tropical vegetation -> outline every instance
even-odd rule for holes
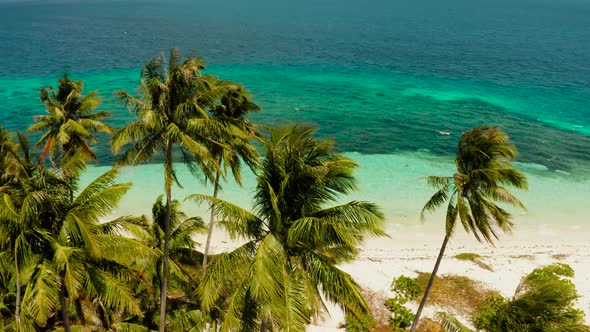
[[[220,326],[222,330],[301,331],[312,321],[325,313],[325,299],[338,303],[345,312],[350,311],[360,318],[370,311],[358,287],[350,275],[339,269],[337,265],[354,259],[365,236],[385,236],[382,228],[383,214],[377,206],[369,202],[353,201],[340,205],[326,206],[356,188],[353,170],[358,166],[349,158],[333,151],[333,142],[314,139],[311,126],[286,125],[271,129],[265,144],[265,157],[261,163],[254,198],[254,211],[250,212],[231,203],[214,197],[197,194],[187,197],[192,200],[214,204],[221,219],[219,223],[234,237],[246,242],[233,251],[219,255],[211,263],[200,287],[204,311],[214,309],[223,301],[229,307]],[[223,284],[234,283],[230,290],[219,287]]]
[[[473,315],[473,324],[478,330],[491,332],[512,331],[534,332],[532,331],[547,332],[561,331],[582,332],[590,331],[590,326],[584,325],[584,316],[582,311],[574,307],[575,303],[579,296],[575,287],[571,280],[575,273],[568,264],[555,263],[535,269],[521,280],[512,298],[505,298],[497,294],[488,296],[482,308]],[[437,317],[444,330],[451,332],[473,332],[454,317],[448,313],[440,312]]]
[[[169,269],[170,239],[170,223],[172,211],[172,184],[177,181],[174,160],[175,149],[181,155],[184,162],[193,173],[200,169],[208,178],[218,173],[218,165],[211,161],[213,157],[211,147],[224,150],[226,146],[221,138],[230,135],[237,137],[248,137],[241,132],[239,127],[224,124],[209,117],[207,110],[215,107],[220,96],[216,87],[216,78],[200,73],[205,67],[202,58],[191,55],[183,59],[177,49],[172,49],[168,61],[162,56],[151,59],[143,68],[140,87],[141,97],[136,97],[125,91],[117,91],[116,96],[135,113],[137,120],[116,131],[112,139],[113,152],[117,153],[126,148],[116,165],[131,165],[150,160],[164,154],[164,190],[166,198],[166,212],[164,222],[164,246],[163,269],[160,290],[160,331],[164,332],[166,324],[166,312]]]
[[[137,94],[118,89],[115,95],[135,118],[120,129],[109,126],[110,113],[99,109],[101,101],[97,91],[84,93],[84,84],[65,75],[58,80],[57,88],[43,87],[38,96],[45,111],[35,117],[26,134],[0,129],[0,329],[6,331],[301,331],[326,316],[328,302],[344,310],[349,331],[368,331],[376,325],[367,293],[339,266],[357,259],[363,242],[384,235],[384,213],[374,203],[346,198],[358,189],[355,174],[358,165],[348,156],[336,150],[334,141],[317,138],[316,127],[300,124],[284,124],[272,127],[255,125],[248,117],[261,109],[243,85],[205,73],[204,59],[193,54],[184,57],[174,48],[168,55],[152,58],[144,65]],[[438,189],[423,209],[423,214],[447,203],[444,242],[415,320],[419,319],[446,246],[459,222],[480,241],[493,242],[501,231],[510,231],[513,219],[501,204],[523,206],[507,187],[526,188],[526,178],[511,165],[517,150],[498,127],[480,126],[465,132],[460,139],[456,159],[457,173],[450,177],[429,177],[427,181]],[[536,270],[524,279],[513,298],[490,297],[474,319],[475,327],[489,331],[516,328],[525,331],[584,331],[582,313],[573,307],[577,294],[569,278],[574,274],[566,265],[555,265]],[[162,164],[162,188],[149,216],[121,215],[115,211],[133,184],[117,180],[123,168],[149,162]],[[396,296],[385,303],[393,314],[389,325],[401,329],[408,327],[414,315],[403,305],[418,298],[423,288],[410,278],[400,276],[391,286]],[[231,180],[241,185],[244,166],[257,177],[250,210],[221,198],[222,186]],[[88,175],[89,163],[98,163],[108,141],[116,163],[91,180]],[[230,234],[234,250],[210,253],[215,227]],[[181,161],[194,176],[194,181],[182,181],[176,174]],[[210,209],[207,224],[201,216],[188,214],[197,205]],[[173,197],[173,187],[187,186],[194,193],[186,197]],[[439,319],[451,328],[456,318],[440,313]],[[212,193],[201,189],[202,181],[211,185]],[[205,243],[195,241],[200,233]]]
[[[50,86],[40,89],[40,99],[46,109],[47,114],[39,115],[34,118],[35,123],[29,127],[28,132],[44,131],[35,146],[42,148],[41,159],[49,156],[51,163],[54,167],[61,164],[61,160],[77,153],[83,153],[96,160],[97,156],[90,144],[97,143],[96,133],[111,133],[113,129],[103,122],[111,115],[106,111],[94,111],[102,103],[97,91],[93,91],[83,96],[84,81],[74,81],[64,74],[64,78],[60,78],[57,91]]]
[[[512,161],[517,155],[516,147],[511,143],[508,136],[499,127],[483,126],[478,126],[463,133],[458,144],[455,162],[457,172],[451,176],[429,176],[426,181],[437,190],[424,206],[421,217],[423,221],[425,213],[434,211],[443,204],[447,203],[445,218],[445,235],[431,276],[411,327],[412,332],[416,330],[423,309],[427,300],[447,245],[456,229],[458,220],[466,232],[472,233],[477,240],[491,243],[498,238],[498,231],[509,232],[512,228],[512,215],[497,203],[504,204],[525,208],[524,206],[505,186],[509,186],[520,189],[527,189],[527,182],[525,176],[513,166]]]

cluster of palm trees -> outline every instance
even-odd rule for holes
[[[29,131],[40,131],[41,135],[32,154],[26,135],[0,131],[1,200],[0,225],[3,238],[1,243],[3,323],[4,330],[27,331],[61,329],[148,331],[153,330],[195,331],[207,328],[230,330],[302,330],[311,320],[325,312],[324,300],[328,299],[359,315],[367,314],[368,309],[357,284],[335,265],[353,259],[363,238],[368,235],[382,235],[383,215],[375,205],[367,202],[356,202],[325,208],[339,197],[355,189],[354,161],[334,151],[332,142],[314,139],[312,128],[294,125],[268,129],[267,136],[245,118],[247,113],[260,110],[243,86],[200,73],[204,68],[202,58],[181,56],[173,49],[167,62],[162,56],[151,60],[143,68],[139,97],[120,90],[115,95],[136,114],[137,120],[116,131],[103,122],[110,114],[95,109],[101,104],[96,92],[83,95],[83,83],[64,76],[56,90],[50,87],[41,90],[40,97],[48,112],[36,118]],[[119,167],[158,159],[164,159],[165,199],[155,202],[151,218],[127,216],[105,222],[130,187],[131,183],[116,183]],[[177,181],[174,161],[180,160],[213,183],[213,195],[190,195],[191,200],[212,206],[205,252],[200,254],[193,235],[206,229],[201,218],[184,216],[170,190]],[[242,163],[259,173],[254,212],[249,212],[218,198],[221,182],[231,175],[240,184]],[[82,189],[78,183],[88,161],[98,158],[92,148],[99,133],[113,133],[111,145],[120,158],[113,168]],[[209,255],[208,249],[216,215],[220,216],[219,222],[232,236],[243,238],[244,245],[229,253]],[[267,155],[261,163],[253,141],[261,141]]]
[[[357,163],[334,149],[333,142],[314,138],[314,129],[305,125],[257,126],[248,121],[247,114],[261,110],[243,86],[202,72],[204,59],[191,55],[185,58],[174,48],[167,60],[162,55],[147,62],[142,71],[139,97],[124,91],[116,91],[116,96],[137,118],[122,128],[114,129],[104,123],[110,113],[96,110],[101,103],[96,91],[83,95],[83,84],[66,76],[59,80],[57,91],[50,87],[41,89],[40,98],[48,113],[37,117],[28,131],[42,134],[32,150],[25,135],[0,130],[0,272],[0,327],[8,331],[47,331],[51,330],[174,331],[299,331],[326,312],[325,300],[336,303],[346,312],[362,318],[370,311],[357,283],[337,265],[354,260],[366,236],[383,236],[383,214],[374,203],[357,201],[334,205],[343,196],[356,189],[354,174]],[[496,127],[479,126],[465,133],[460,140],[457,161],[458,172],[453,177],[432,177],[427,180],[439,188],[424,210],[432,210],[448,200],[445,238],[433,275],[433,279],[457,219],[479,239],[490,241],[497,236],[496,230],[511,230],[510,214],[493,202],[523,205],[502,186],[526,187],[525,177],[510,165],[517,152],[506,135]],[[105,221],[132,184],[115,181],[120,167],[152,161],[164,162],[164,195],[154,203],[151,217],[125,216]],[[186,200],[211,207],[208,227],[200,217],[187,217],[180,209],[180,203],[172,197],[172,187],[179,184],[175,170],[180,160],[194,173],[212,183],[213,195],[192,194]],[[257,175],[252,212],[218,198],[222,182],[231,177],[241,185],[241,165],[248,165]],[[100,134],[112,134],[111,146],[118,159],[113,168],[81,189],[79,180],[88,162],[98,157],[92,148]],[[215,224],[244,243],[233,251],[212,255],[208,251]],[[197,250],[194,234],[207,231],[204,253]],[[264,147],[261,159],[256,145]],[[427,290],[417,320],[428,294]]]

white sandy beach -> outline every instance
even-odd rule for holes
[[[449,244],[438,274],[450,274],[463,275],[478,281],[508,297],[513,294],[521,278],[538,267],[557,262],[567,263],[575,270],[574,282],[580,295],[578,307],[584,311],[588,323],[590,316],[590,244],[587,227],[573,226],[556,228],[556,226],[538,225],[515,230],[513,234],[503,235],[494,247],[477,241],[459,229]],[[392,295],[389,290],[392,279],[400,275],[416,276],[416,271],[431,272],[442,241],[442,230],[437,231],[435,227],[413,226],[392,227],[387,230],[392,238],[368,238],[357,261],[340,267],[352,275],[359,284],[368,289],[382,293],[388,297]],[[338,325],[344,321],[343,313],[337,307],[329,306],[330,317],[314,326],[309,327],[307,331],[338,331]],[[454,259],[453,256],[460,253],[476,253],[485,257],[484,261],[493,268],[493,272],[483,269],[471,262]],[[215,237],[212,249],[216,252],[230,250],[237,245],[219,230]],[[427,305],[424,316],[431,316],[442,309]],[[464,316],[463,321],[468,323]]]

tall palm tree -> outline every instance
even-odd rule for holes
[[[527,183],[525,175],[514,168],[511,161],[517,156],[517,149],[510,141],[508,136],[498,127],[478,126],[463,133],[459,141],[455,163],[458,171],[451,177],[432,176],[427,178],[428,183],[438,190],[425,205],[422,211],[421,217],[422,221],[426,212],[432,212],[447,201],[445,236],[428,284],[411,328],[412,332],[416,330],[421,313],[426,302],[447,245],[455,229],[458,219],[467,233],[471,232],[477,240],[492,243],[494,239],[498,239],[498,231],[510,232],[513,226],[511,214],[496,203],[501,203],[523,208],[523,204],[504,186],[510,186],[520,189],[527,189]]]
[[[211,110],[212,118],[220,122],[225,125],[232,125],[238,128],[244,132],[244,137],[236,136],[229,137],[229,140],[223,141],[228,148],[223,148],[215,145],[211,146],[212,160],[214,164],[212,168],[217,169],[215,173],[213,196],[216,198],[220,189],[220,182],[221,176],[225,178],[228,168],[231,169],[233,177],[238,184],[242,185],[241,166],[242,161],[253,170],[258,159],[258,154],[256,149],[251,143],[250,138],[255,139],[260,137],[260,133],[254,124],[251,123],[246,117],[248,113],[260,111],[260,107],[253,101],[251,96],[247,90],[242,85],[231,82],[220,82],[219,87],[222,91],[221,103]],[[206,272],[209,250],[214,227],[215,217],[215,206],[212,205],[202,265],[203,272]],[[217,139],[222,142],[223,137]]]
[[[217,143],[210,137],[220,137],[224,135],[222,128],[207,116],[207,109],[213,106],[218,97],[211,88],[212,77],[201,73],[204,68],[203,59],[190,56],[183,61],[177,49],[171,49],[167,67],[163,56],[149,60],[143,68],[140,89],[142,96],[137,98],[124,91],[117,91],[116,95],[129,108],[135,112],[137,120],[118,130],[112,138],[112,149],[117,154],[124,146],[129,145],[116,164],[121,165],[135,164],[153,159],[163,152],[164,156],[164,188],[166,199],[167,211],[164,226],[164,256],[160,303],[160,331],[166,331],[166,306],[169,270],[170,224],[172,205],[171,187],[175,180],[178,184],[173,162],[173,151],[178,150],[182,155],[183,159],[192,171],[196,171],[195,163],[202,167],[211,157],[209,146]],[[206,167],[200,168],[211,179],[211,171]]]
[[[197,251],[198,243],[193,240],[193,236],[200,233],[204,233],[206,229],[201,218],[197,217],[188,218],[185,213],[180,210],[180,203],[173,199],[171,208],[170,231],[170,251],[169,264],[171,268],[170,275],[169,291],[174,293],[172,307],[177,307],[190,311],[194,310],[198,307],[187,294],[194,293],[193,286],[197,283],[194,279],[195,267],[200,264],[203,254]],[[152,218],[135,232],[136,236],[152,249],[164,253],[164,229],[167,211],[167,207],[162,201],[161,195],[152,207]],[[158,292],[153,290],[152,285],[161,284],[163,268],[163,261],[162,256],[157,256],[153,265],[154,271],[150,273],[151,277],[145,286],[140,285],[137,296],[142,298],[144,316],[141,323],[146,326],[150,326],[155,313],[153,309],[158,307],[157,302]]]
[[[383,216],[379,208],[371,203],[354,201],[341,205],[327,207],[342,195],[356,189],[353,173],[356,163],[348,157],[334,152],[332,142],[313,139],[313,128],[301,126],[286,126],[270,130],[270,138],[265,147],[266,157],[262,162],[254,199],[254,214],[230,203],[214,197],[195,194],[186,198],[200,202],[214,203],[221,219],[220,223],[232,236],[244,239],[246,243],[233,251],[216,256],[211,262],[200,288],[203,310],[214,310],[221,305],[226,310],[220,327],[222,331],[238,329],[264,331],[269,330],[302,331],[313,317],[325,311],[324,298],[337,303],[346,310],[360,316],[368,312],[367,304],[351,276],[339,269],[337,265],[354,259],[365,235],[384,235],[382,230]]]
[[[111,115],[106,111],[94,111],[102,103],[97,91],[93,91],[85,95],[83,93],[84,86],[82,81],[73,81],[66,75],[59,79],[58,89],[56,92],[51,86],[40,89],[40,100],[45,105],[47,114],[34,117],[36,123],[30,126],[28,132],[43,131],[42,136],[35,145],[42,148],[42,161],[48,154],[54,167],[61,163],[63,158],[73,155],[82,150],[86,155],[94,159],[98,158],[90,145],[97,143],[96,133],[111,133],[112,129],[103,122]]]

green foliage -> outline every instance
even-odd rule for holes
[[[415,317],[415,314],[405,306],[408,300],[401,298],[390,298],[385,301],[385,306],[392,312],[389,323],[391,327],[395,329],[400,328],[406,328],[410,326]]]
[[[498,231],[509,232],[513,226],[511,213],[497,204],[504,204],[524,208],[522,202],[511,193],[507,187],[513,187],[519,189],[527,189],[527,181],[525,175],[516,169],[512,163],[517,155],[516,147],[510,141],[509,137],[500,128],[483,125],[473,128],[463,133],[459,141],[455,161],[457,172],[451,176],[431,176],[426,178],[428,184],[437,189],[424,206],[421,213],[421,218],[424,222],[426,212],[432,212],[444,204],[447,204],[445,220],[445,236],[431,278],[434,279],[447,244],[455,230],[458,219],[467,233],[472,233],[477,240],[491,243],[498,238]],[[428,297],[424,296],[419,306],[418,313],[412,327],[412,332],[414,332]],[[430,293],[428,288],[426,294]]]
[[[73,81],[65,74],[63,78],[58,79],[58,88],[56,92],[51,86],[40,89],[39,98],[46,108],[47,115],[39,115],[35,117],[36,123],[30,126],[28,132],[43,131],[42,135],[35,146],[42,148],[42,158],[48,155],[60,162],[64,158],[70,157],[79,153],[83,153],[94,159],[98,158],[90,146],[97,142],[96,133],[111,133],[112,129],[102,121],[110,117],[110,113],[105,111],[95,111],[102,101],[95,90],[83,96],[84,81]]]
[[[395,293],[398,298],[402,298],[407,300],[412,301],[416,300],[422,291],[422,287],[415,279],[402,275],[393,279],[391,286],[391,291]]]
[[[377,325],[374,318],[369,315],[365,316],[360,320],[357,316],[350,312],[345,312],[345,330],[349,332],[368,332]]]
[[[498,294],[489,294],[486,298],[480,310],[474,314],[473,321],[475,327],[479,329],[485,329],[493,324],[498,315],[500,309],[507,301],[504,297]]]
[[[563,263],[555,263],[534,270],[525,277],[521,283],[528,285],[529,287],[537,285],[542,285],[543,283],[559,281],[571,283],[568,279],[564,280],[563,277],[570,278],[574,277],[574,272],[572,268],[568,265]]]
[[[422,287],[415,279],[402,275],[393,279],[391,286],[391,291],[395,293],[395,297],[386,300],[385,305],[391,313],[391,316],[389,322],[391,327],[395,329],[405,328],[410,326],[415,317],[414,313],[404,305],[409,301],[415,301],[419,296],[422,291]]]
[[[218,165],[212,162],[211,144],[222,148],[226,146],[216,138],[238,135],[238,131],[232,131],[233,127],[224,125],[210,118],[206,111],[215,106],[220,96],[214,86],[217,79],[210,75],[205,75],[201,72],[205,67],[203,58],[191,55],[183,59],[178,49],[171,49],[168,61],[162,56],[153,58],[146,63],[142,71],[139,99],[126,91],[116,91],[115,95],[127,108],[135,113],[137,119],[116,131],[112,139],[112,147],[114,154],[124,150],[116,165],[132,165],[151,160],[164,153],[164,189],[166,196],[166,210],[163,228],[163,269],[160,288],[160,332],[165,330],[166,320],[168,281],[171,267],[169,259],[172,194],[172,186],[175,181],[179,185],[173,158],[175,152],[181,156],[183,161],[194,175],[199,169],[209,180],[213,179]]]
[[[441,329],[445,332],[472,332],[472,330],[468,328],[464,325],[457,319],[453,316],[445,312],[437,312],[436,317],[437,322],[441,325]]]
[[[237,184],[242,185],[241,166],[242,162],[249,166],[255,172],[259,156],[257,150],[251,142],[252,139],[260,139],[261,135],[257,127],[246,119],[247,113],[260,111],[260,107],[254,103],[250,94],[242,85],[227,81],[215,82],[214,89],[219,90],[221,96],[219,105],[210,109],[211,117],[221,125],[230,127],[240,132],[240,135],[214,136],[214,143],[209,146],[212,157],[208,168],[215,169],[215,179],[213,183],[213,197],[217,198],[221,180],[226,180],[229,168]],[[210,243],[215,222],[215,207],[212,203],[208,234],[205,246],[202,266],[204,273],[207,267]]]
[[[478,241],[492,242],[498,238],[497,230],[510,231],[512,227],[512,215],[497,204],[501,203],[524,208],[523,204],[512,194],[508,190],[505,186],[510,186],[520,189],[527,189],[526,177],[512,165],[512,161],[517,155],[516,147],[511,143],[508,136],[498,127],[478,126],[463,133],[458,144],[456,160],[457,172],[451,177],[441,177],[435,176],[427,178],[428,183],[438,190],[424,206],[421,216],[423,220],[426,212],[432,212],[448,200],[446,219],[446,235],[452,235],[458,218],[466,232],[472,233]]]
[[[354,259],[365,236],[382,236],[383,215],[378,207],[371,203],[354,201],[341,205],[325,207],[356,188],[353,172],[357,165],[349,158],[333,151],[333,142],[314,139],[312,128],[303,126],[284,126],[270,130],[270,136],[265,145],[266,158],[262,161],[254,198],[254,214],[230,203],[211,196],[191,195],[188,199],[215,205],[221,225],[232,235],[246,240],[246,244],[231,252],[222,254],[213,259],[200,286],[204,310],[212,310],[222,305],[227,309],[220,329],[261,329],[263,325],[276,330],[304,330],[311,320],[312,314],[321,315],[325,310],[324,299],[338,304],[346,311],[358,317],[369,315],[369,308],[358,286],[350,275],[339,269],[337,265]],[[231,282],[234,286],[228,290],[220,287]]]
[[[536,269],[523,278],[517,289],[513,298],[507,300],[497,297],[488,299],[483,310],[475,316],[475,323],[477,327],[493,332],[498,331],[522,331],[526,332],[541,331],[586,331],[590,330],[588,326],[583,325],[584,317],[582,312],[574,307],[578,296],[575,286],[568,278],[573,277],[573,270],[566,264],[557,263]]]

